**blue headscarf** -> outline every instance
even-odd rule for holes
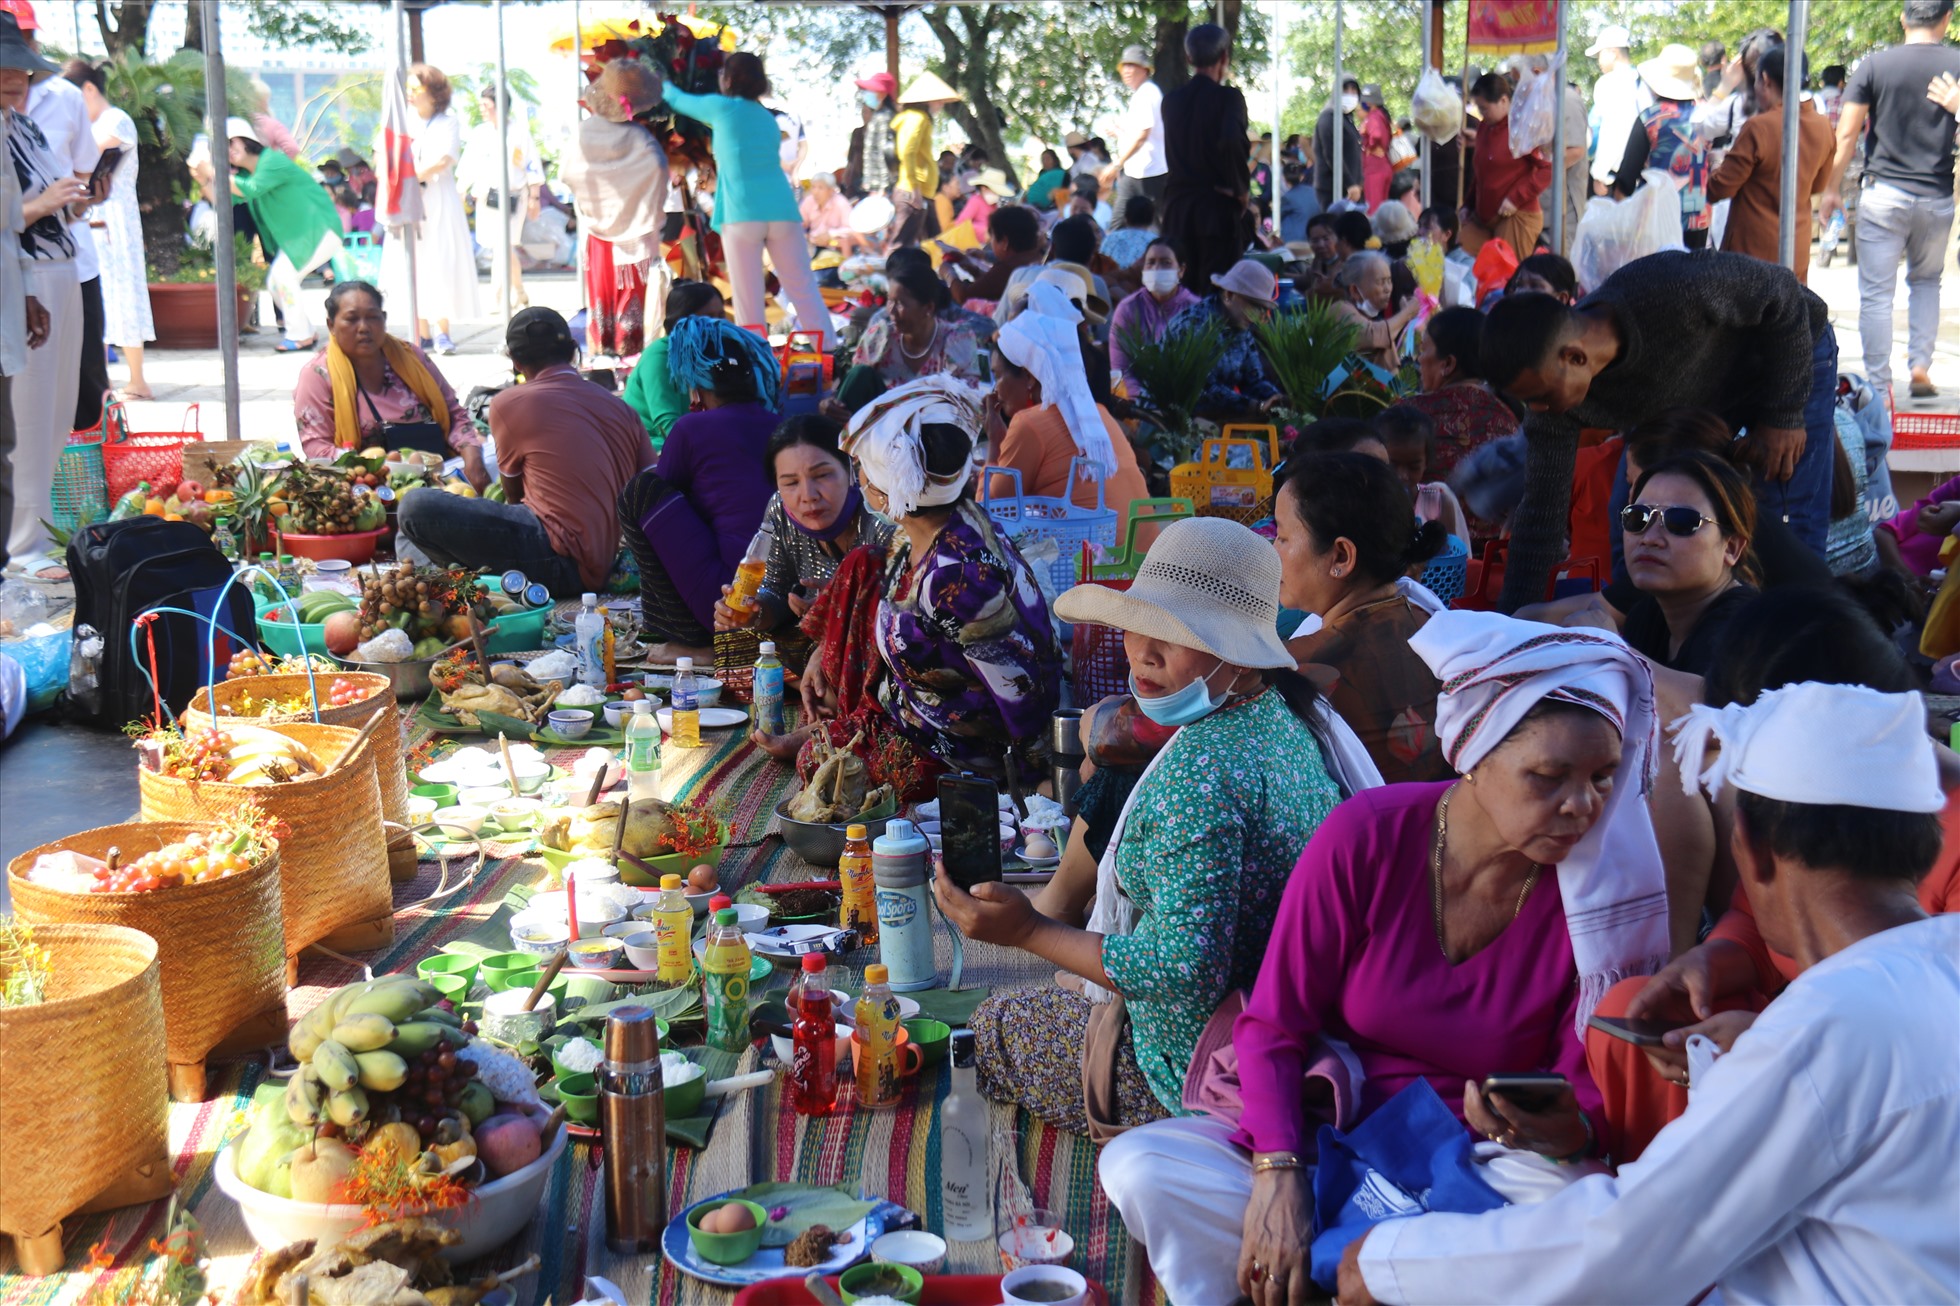
[[[675,322],[669,332],[668,367],[675,386],[682,391],[700,390],[713,392],[712,366],[728,358],[747,360],[754,374],[759,401],[773,411],[780,407],[782,377],[780,364],[764,338],[717,318],[690,315]]]

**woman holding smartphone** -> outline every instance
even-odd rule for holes
[[[1311,1151],[1320,1122],[1347,1129],[1405,1090],[1438,1096],[1477,1138],[1480,1177],[1507,1200],[1533,1200],[1593,1168],[1610,1146],[1599,1094],[1587,1073],[1582,1032],[1593,1007],[1612,979],[1651,972],[1667,960],[1668,938],[1662,865],[1643,796],[1658,746],[1651,674],[1615,636],[1543,626],[1489,613],[1440,611],[1409,639],[1444,687],[1435,724],[1458,781],[1385,785],[1342,803],[1308,842],[1287,884],[1256,986],[1232,1030],[1243,1109],[1237,1122],[1213,1116],[1166,1120],[1114,1139],[1100,1158],[1100,1179],[1173,1301],[1305,1300],[1315,1231]],[[1485,1093],[1486,1077],[1507,1072],[1561,1075],[1570,1085],[1547,1105]],[[1302,1087],[1318,1080],[1337,1105],[1330,1118],[1310,1118]]]

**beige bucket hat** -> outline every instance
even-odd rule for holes
[[[1165,528],[1152,545],[1134,581],[1126,591],[1095,584],[1077,585],[1058,597],[1054,611],[1066,622],[1104,625],[1206,652],[1228,663],[1247,668],[1294,668],[1297,662],[1277,633],[1282,563],[1273,544],[1230,518],[1183,519]]]

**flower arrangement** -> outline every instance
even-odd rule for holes
[[[597,78],[604,64],[620,57],[639,57],[660,70],[670,83],[690,93],[709,94],[717,92],[719,73],[727,53],[733,49],[733,35],[725,27],[703,20],[663,13],[657,15],[658,27],[644,27],[637,21],[627,24],[628,30],[639,33],[627,39],[610,38],[594,46],[584,68],[589,81]],[[663,106],[640,118],[663,144],[671,164],[677,169],[688,165],[712,167],[709,127]]]
[[[146,1263],[132,1273],[121,1273],[89,1300],[104,1306],[195,1306],[218,1298],[209,1292],[205,1271],[205,1248],[198,1222],[187,1211],[179,1210],[174,1196],[171,1203],[170,1232],[162,1239],[149,1239]],[[99,1275],[114,1269],[116,1259],[105,1238],[90,1247],[82,1272]]]
[[[464,1206],[472,1200],[471,1190],[449,1174],[431,1174],[424,1168],[421,1154],[412,1154],[398,1147],[369,1145],[360,1148],[347,1184],[351,1203],[361,1206],[368,1227],[397,1220],[413,1219]]]
[[[727,823],[724,817],[725,803],[674,806],[670,817],[673,830],[666,840],[675,855],[686,857],[702,857],[719,846],[727,836]]]

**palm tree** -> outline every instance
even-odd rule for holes
[[[138,50],[124,49],[106,63],[107,98],[130,115],[137,128],[139,165],[138,198],[148,259],[161,275],[174,274],[183,254],[186,225],[185,204],[194,191],[185,161],[195,137],[206,128],[205,63],[203,54],[186,48],[161,61],[153,61]],[[247,74],[228,71],[228,106],[246,106],[254,102]],[[225,144],[218,142],[214,150],[221,158]]]

